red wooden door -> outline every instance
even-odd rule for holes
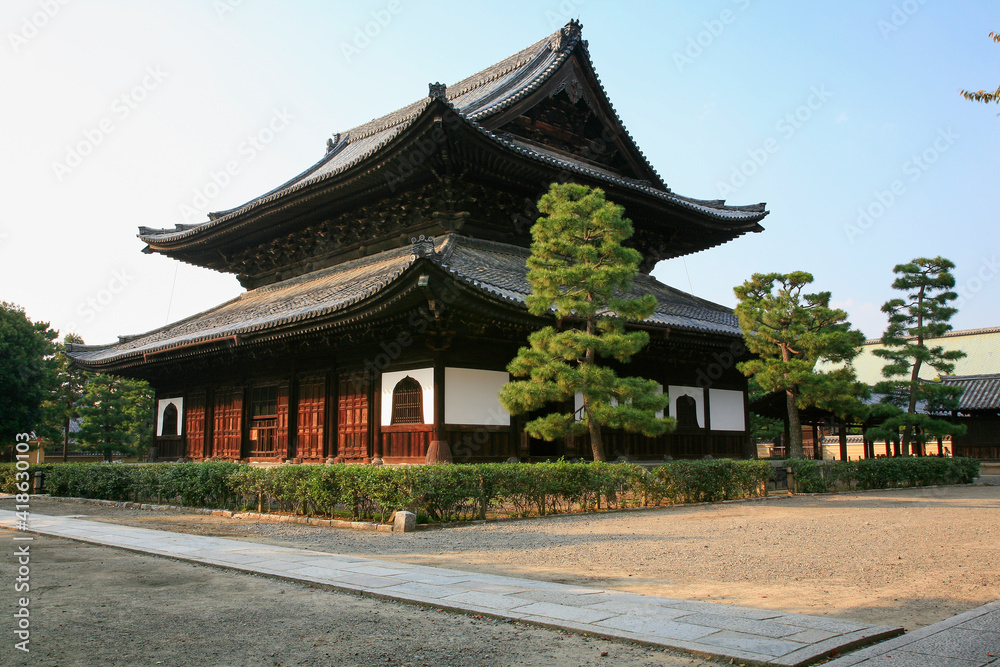
[[[230,460],[241,458],[243,390],[239,388],[228,387],[218,389],[215,394],[215,400],[212,456]]]
[[[206,394],[204,390],[188,394],[185,401],[185,422],[184,433],[186,446],[184,456],[188,459],[200,459],[205,458]]]
[[[299,379],[298,386],[297,441],[296,456],[305,459],[321,459],[324,455],[323,449],[326,406],[326,377],[319,376]]]
[[[338,389],[338,456],[351,460],[367,459],[369,450],[369,403],[368,398],[369,384],[368,375],[364,370],[341,374]]]

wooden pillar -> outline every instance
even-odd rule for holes
[[[445,424],[445,396],[446,395],[444,357],[439,351],[434,357],[433,377],[434,409],[432,439],[426,457],[427,463],[452,463],[452,457],[449,445],[446,439]]]
[[[790,456],[790,424],[788,416],[787,417],[787,410],[784,416],[784,424],[783,443],[786,457]]]
[[[839,441],[840,457],[841,461],[848,461],[848,454],[847,433],[848,427],[846,419],[840,421],[838,436],[839,434]]]
[[[289,380],[288,397],[287,438],[288,443],[287,448],[288,451],[287,456],[294,459],[298,457],[298,392],[298,376],[293,372]]]
[[[250,445],[249,434],[251,417],[252,390],[250,385],[246,384],[242,386],[241,434],[240,435],[240,450],[238,458],[243,459],[249,457]]]
[[[718,450],[715,446],[715,439],[712,433],[711,424],[710,395],[708,387],[702,387],[703,395],[704,417],[705,423],[704,436],[706,440],[706,444],[707,454],[711,454],[714,457],[719,456]]]
[[[820,439],[820,432],[817,424],[813,423],[811,426],[812,434],[814,460],[823,460],[822,446]]]
[[[377,459],[381,462],[383,455],[383,447],[381,430],[382,408],[382,377],[381,372],[375,371],[371,379],[372,393],[373,401],[372,399],[370,411],[373,427],[373,460]]]
[[[326,374],[326,397],[324,433],[323,432],[324,454],[328,460],[335,458],[338,454],[337,450],[338,418],[338,384],[339,378],[336,366]]]

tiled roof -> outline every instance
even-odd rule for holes
[[[528,249],[450,234],[434,241],[434,248],[421,249],[421,244],[386,251],[249,291],[217,307],[145,334],[120,338],[118,343],[107,345],[69,345],[69,356],[83,365],[116,363],[175,348],[272,330],[290,324],[318,320],[372,297],[398,279],[419,257],[424,256],[452,274],[455,278],[488,295],[523,308],[530,289],[526,278]],[[739,335],[737,321],[731,310],[673,289],[649,276],[639,275],[630,295],[652,293],[660,305],[646,324],[723,335]]]
[[[180,321],[141,335],[122,337],[118,343],[107,345],[67,345],[70,357],[86,364],[135,357],[172,348],[258,332],[301,321],[318,318],[345,308],[375,294],[393,281],[417,259],[410,246],[388,251],[245,292],[238,297],[213,308]]]
[[[530,254],[528,249],[501,243],[451,236],[443,249],[441,262],[444,267],[463,280],[495,296],[523,306],[530,289],[526,276],[527,272],[526,261]],[[738,323],[732,310],[675,289],[647,275],[638,275],[629,294],[634,297],[652,293],[658,300],[657,310],[645,323],[696,331],[740,335]]]
[[[755,223],[766,215],[765,205],[727,206],[720,200],[697,200],[672,193],[642,154],[616,114],[615,119],[623,130],[626,140],[641,160],[653,183],[621,176],[540,148],[511,140],[483,129],[479,124],[539,89],[577,50],[593,72],[587,48],[578,22],[571,21],[567,26],[508,58],[445,89],[444,100],[464,122],[475,128],[502,147],[546,164],[645,193],[680,207],[723,222]],[[150,244],[170,243],[195,236],[305,187],[343,173],[365,161],[383,148],[410,126],[428,109],[434,98],[428,97],[348,131],[335,134],[327,154],[318,162],[280,186],[239,207],[210,214],[208,223],[178,225],[173,230],[140,228],[139,238]],[[613,114],[614,110],[597,78],[596,82]]]
[[[1000,410],[1000,374],[987,374],[989,375],[951,376],[942,378],[942,384],[961,387],[965,390],[961,396],[959,410],[963,411],[974,410]]]

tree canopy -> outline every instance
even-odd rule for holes
[[[888,300],[881,308],[889,317],[887,328],[882,338],[883,348],[874,350],[874,354],[886,360],[882,373],[886,380],[877,384],[874,391],[884,395],[879,416],[886,418],[882,425],[869,431],[870,437],[900,443],[900,454],[909,455],[911,442],[918,429],[920,442],[924,442],[927,435],[937,436],[963,434],[965,428],[934,417],[929,413],[956,410],[962,389],[921,380],[920,373],[924,365],[929,366],[942,376],[954,371],[954,362],[967,355],[959,350],[945,351],[942,345],[928,345],[928,340],[938,338],[953,328],[948,322],[958,310],[948,304],[956,298],[954,277],[950,272],[956,265],[941,256],[933,258],[917,258],[908,263],[896,265],[893,270],[897,276],[891,287],[905,293],[905,297]]]
[[[735,310],[747,347],[759,358],[737,363],[737,368],[768,392],[785,392],[790,435],[789,455],[795,458],[804,456],[799,409],[809,406],[823,407],[841,415],[861,410],[857,397],[861,391],[850,364],[829,373],[815,372],[816,361],[849,362],[858,354],[865,337],[860,331],[852,329],[843,310],[830,308],[830,292],[803,293],[814,277],[806,272],[755,274],[750,279],[734,289],[739,302]]]
[[[44,401],[42,407],[43,415],[39,435],[49,442],[61,441],[63,445],[62,453],[64,462],[66,459],[72,422],[79,417],[79,406],[84,394],[86,375],[82,370],[73,366],[72,362],[65,353],[65,345],[69,343],[83,344],[83,340],[79,335],[71,333],[66,335],[63,342],[55,345],[55,354],[52,360],[54,384]]]
[[[970,101],[986,103],[1000,103],[1000,86],[995,91],[991,92],[984,90],[972,91],[964,90],[960,90],[960,94],[966,99]],[[989,37],[995,42],[1000,43],[1000,33],[990,32]]]
[[[42,402],[55,382],[50,358],[54,351],[53,342],[58,334],[45,322],[32,322],[20,307],[7,302],[0,302],[0,445],[5,446],[14,442],[15,434],[33,432],[39,427],[42,416]]]
[[[136,454],[150,447],[152,435],[153,393],[147,382],[100,374],[88,375],[84,392],[79,404],[79,414],[82,420],[78,437],[83,449],[102,453],[106,461],[111,461],[113,454]]]
[[[598,362],[600,358],[626,363],[649,342],[646,331],[625,331],[625,321],[641,321],[655,312],[655,297],[626,298],[642,260],[640,252],[622,245],[633,233],[632,223],[623,216],[624,208],[606,200],[602,190],[571,183],[554,184],[537,203],[541,215],[531,229],[532,239],[527,278],[533,290],[526,303],[532,314],[557,318],[557,326],[547,326],[529,336],[529,347],[523,347],[507,367],[512,375],[528,379],[509,382],[500,392],[501,404],[514,415],[546,409],[553,410],[526,423],[525,430],[533,437],[545,439],[589,433],[594,460],[606,460],[601,433],[602,426],[655,436],[673,429],[674,420],[657,416],[669,402],[655,381],[637,377],[619,377],[613,369]],[[582,396],[582,408],[557,406],[572,403],[576,395]]]

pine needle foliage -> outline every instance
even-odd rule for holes
[[[593,456],[596,461],[606,460],[601,434],[601,426],[654,436],[673,430],[674,420],[655,416],[668,404],[668,397],[659,392],[657,381],[636,377],[619,377],[613,369],[598,362],[600,358],[626,363],[650,341],[645,331],[625,331],[625,321],[641,321],[656,311],[656,297],[626,298],[642,260],[641,253],[622,244],[634,233],[622,207],[606,200],[602,190],[572,183],[556,183],[538,202],[541,216],[533,226],[527,278],[533,291],[526,301],[531,314],[557,318],[557,326],[547,326],[529,336],[529,346],[521,348],[507,368],[513,376],[526,379],[509,382],[500,393],[500,401],[513,415],[545,410],[549,413],[528,421],[524,430],[533,437],[549,440],[570,435],[589,434]],[[581,410],[563,407],[582,394]]]
[[[952,329],[949,321],[958,309],[949,305],[958,295],[953,291],[955,280],[951,270],[956,266],[949,260],[939,256],[934,258],[917,258],[908,263],[896,265],[893,270],[897,276],[891,287],[905,293],[905,298],[890,299],[881,308],[889,316],[887,328],[882,338],[883,348],[874,350],[874,354],[886,360],[882,373],[886,380],[877,384],[874,391],[885,395],[879,415],[887,417],[880,427],[868,430],[869,437],[899,443],[901,455],[908,456],[914,439],[923,443],[928,436],[962,435],[966,428],[935,417],[929,413],[950,411],[957,408],[962,389],[920,379],[921,368],[928,365],[941,376],[954,372],[954,362],[967,355],[959,350],[945,351],[942,345],[930,345],[928,341],[940,337]]]
[[[739,302],[735,310],[747,348],[759,358],[737,363],[737,368],[767,391],[785,393],[790,435],[789,454],[792,458],[803,458],[802,434],[799,409],[809,406],[823,407],[843,416],[862,410],[856,396],[862,393],[849,362],[857,355],[865,336],[851,327],[845,311],[829,307],[831,292],[803,293],[814,277],[806,272],[756,274],[734,290]],[[821,359],[836,362],[846,362],[845,366],[828,373],[816,372],[815,365]]]

